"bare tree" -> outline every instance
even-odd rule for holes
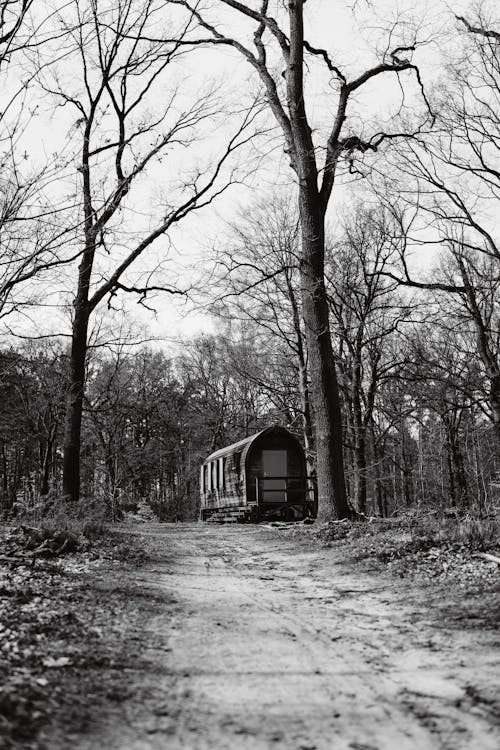
[[[400,254],[400,274],[386,274],[405,285],[453,295],[448,304],[454,315],[474,330],[477,356],[489,385],[489,411],[500,443],[500,360],[498,356],[498,280],[500,276],[500,240],[497,218],[500,195],[500,173],[497,168],[500,151],[500,32],[495,30],[496,23],[479,12],[473,21],[458,15],[456,19],[461,45],[449,65],[446,81],[435,93],[436,126],[434,132],[420,135],[398,147],[398,156],[392,190],[385,181],[382,188],[386,198],[392,192],[394,198],[392,210],[400,225],[400,235],[404,240]],[[423,246],[435,246],[444,250],[444,260],[439,271],[436,267],[433,279],[428,281],[411,270],[410,254]]]
[[[34,295],[33,282],[70,259],[60,249],[72,233],[67,229],[62,232],[56,229],[56,216],[60,207],[52,200],[47,190],[62,174],[63,159],[51,155],[44,160],[33,154],[33,145],[26,136],[26,131],[33,127],[36,115],[31,100],[36,89],[35,74],[39,67],[37,60],[54,36],[45,30],[43,23],[36,25],[30,17],[33,0],[6,0],[0,3],[0,78],[3,94],[0,115],[0,316],[4,323],[6,316],[32,303]]]
[[[500,445],[500,336],[498,324],[500,308],[500,280],[498,276],[498,264],[495,259],[467,248],[465,249],[457,243],[451,247],[448,259],[450,274],[463,289],[460,293],[455,293],[449,307],[449,313],[462,328],[463,333],[472,345],[467,348],[471,351],[476,346],[476,358],[480,364],[485,385],[482,403],[487,416],[492,422],[498,445]]]
[[[388,214],[380,208],[369,209],[357,205],[344,223],[343,231],[329,251],[327,263],[327,288],[332,318],[332,326],[338,346],[337,351],[341,390],[345,405],[345,417],[347,428],[347,443],[353,457],[354,490],[353,495],[356,510],[365,515],[367,508],[367,485],[370,448],[370,438],[373,434],[373,422],[380,389],[389,379],[397,374],[402,363],[402,355],[400,338],[415,309],[415,302],[397,292],[397,284],[383,276],[384,270],[391,267],[397,255],[399,241],[397,230]]]
[[[420,326],[411,338],[411,360],[406,365],[404,375],[421,412],[432,412],[438,417],[443,429],[443,445],[446,457],[446,468],[448,476],[446,491],[453,506],[462,507],[469,505],[470,496],[465,457],[466,447],[463,437],[465,427],[473,415],[473,407],[477,404],[481,386],[474,360],[470,356],[461,327],[453,317],[441,315],[439,320],[429,325]],[[444,503],[448,497],[442,497]]]
[[[251,321],[267,336],[268,342],[262,348],[277,346],[289,350],[296,373],[297,390],[300,397],[301,429],[310,475],[315,471],[313,456],[314,452],[306,342],[302,314],[299,286],[299,224],[295,203],[283,195],[277,194],[270,198],[260,199],[243,212],[231,226],[231,234],[217,254],[216,258],[220,279],[220,288],[215,305],[218,314]],[[266,379],[261,385],[276,394],[277,386]],[[286,382],[281,389],[288,392]]]
[[[304,29],[304,0],[290,0],[283,11],[287,29],[269,13],[269,0],[247,4],[234,0],[219,0],[216,6],[232,12],[247,21],[252,32],[253,47],[218,28],[216,20],[210,20],[210,15],[186,0],[171,0],[174,4],[184,7],[205,33],[203,38],[189,40],[191,44],[224,45],[235,49],[250,65],[257,74],[264,88],[267,104],[281,131],[285,150],[297,179],[301,237],[300,270],[302,305],[308,350],[318,463],[319,518],[346,517],[350,512],[346,495],[342,449],[342,422],[336,369],[330,334],[329,317],[324,275],[325,231],[325,215],[329,204],[339,165],[344,160],[353,165],[355,155],[376,151],[387,138],[397,135],[396,129],[393,133],[376,132],[366,137],[357,133],[354,124],[350,127],[348,107],[367,83],[389,73],[399,83],[401,74],[407,72],[415,76],[420,85],[419,72],[411,57],[418,43],[415,38],[387,50],[381,61],[351,79],[324,49],[317,48],[306,39]],[[311,121],[306,109],[307,91],[305,84],[306,66],[312,61],[324,65],[334,96],[330,125],[323,144],[316,142]],[[283,70],[282,77],[276,72],[275,60],[280,59]]]
[[[35,346],[29,344],[18,350],[6,349],[0,352],[0,389],[2,405],[0,412],[0,485],[0,503],[10,507],[14,501],[18,492],[28,488],[33,498],[48,494],[57,481],[59,449],[61,445],[61,427],[64,411],[64,399],[66,376],[66,360],[59,344],[44,342]]]
[[[86,5],[75,0],[58,20],[67,32],[65,68],[42,78],[43,89],[55,97],[61,107],[69,108],[77,118],[71,129],[71,140],[75,147],[74,175],[80,227],[74,250],[81,256],[75,295],[70,360],[70,382],[66,409],[63,470],[63,493],[72,501],[78,501],[80,488],[80,443],[90,318],[98,306],[107,299],[110,306],[119,292],[136,293],[142,303],[151,292],[182,293],[171,280],[165,281],[161,272],[164,257],[158,261],[160,269],[139,272],[131,278],[130,267],[176,224],[193,211],[207,205],[230,185],[234,176],[225,166],[231,155],[250,138],[255,112],[246,114],[211,164],[202,169],[181,153],[202,137],[201,126],[213,124],[218,112],[218,105],[209,91],[189,102],[178,88],[180,84],[173,74],[168,94],[168,68],[186,50],[180,45],[187,28],[178,24],[174,40],[168,45],[145,41],[140,37],[156,24],[162,5],[152,0],[143,3],[127,0],[119,5],[98,1]],[[144,205],[142,178],[153,167],[165,175],[168,168],[167,155],[172,158],[169,194],[157,201],[156,211]],[[180,177],[179,157],[191,164]],[[141,211],[149,217],[141,222]]]
[[[19,45],[19,34],[32,4],[34,0],[3,0],[0,3],[0,67],[10,61],[11,55],[17,51],[20,45],[24,46],[25,42],[24,38]]]

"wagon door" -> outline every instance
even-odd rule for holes
[[[287,450],[262,450],[262,468],[263,472],[262,491],[262,502],[286,502]]]

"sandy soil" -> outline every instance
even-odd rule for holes
[[[500,746],[500,638],[498,630],[461,626],[459,618],[450,617],[447,602],[433,602],[431,589],[368,571],[341,559],[335,549],[315,549],[274,529],[254,526],[162,525],[126,526],[126,531],[143,535],[154,561],[137,572],[131,585],[164,598],[165,605],[136,635],[149,669],[123,676],[133,684],[132,698],[97,717],[88,735],[72,738],[71,747],[77,750],[152,750],[157,749],[209,750],[273,748],[291,750],[411,750],[451,749],[498,750]]]

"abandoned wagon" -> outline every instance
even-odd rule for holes
[[[282,427],[273,426],[213,453],[202,463],[200,481],[201,509],[201,520],[209,520],[255,522],[268,518],[288,520],[298,520],[315,515],[316,509],[313,482],[307,475],[305,453],[300,443],[294,435]]]

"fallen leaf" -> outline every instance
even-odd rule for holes
[[[48,668],[59,668],[71,665],[71,661],[68,657],[62,656],[64,657],[55,658],[49,657],[43,660],[43,665]]]

